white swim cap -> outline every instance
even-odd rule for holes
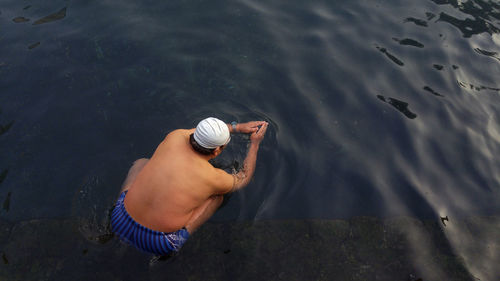
[[[226,144],[230,141],[230,133],[227,125],[222,121],[216,118],[210,117],[199,122],[195,130],[194,134],[194,138],[197,143],[201,146],[208,149],[213,149]]]

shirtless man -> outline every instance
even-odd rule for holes
[[[112,229],[120,238],[142,250],[159,255],[165,255],[178,251],[193,232],[213,215],[222,202],[224,194],[238,190],[247,185],[254,173],[258,149],[267,129],[268,123],[263,121],[255,121],[238,124],[226,124],[217,118],[208,118],[201,121],[195,129],[180,129],[171,131],[157,148],[150,160],[144,158],[135,161],[129,172],[111,218]],[[221,153],[230,140],[230,133],[243,133],[250,134],[250,145],[242,169],[233,175],[212,166],[208,161]]]

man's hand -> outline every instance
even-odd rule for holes
[[[259,128],[251,134],[250,139],[251,143],[254,144],[260,144],[260,143],[264,137],[265,134],[268,126],[268,124],[267,122],[263,122],[263,123],[260,128]]]
[[[221,178],[220,182],[224,182],[226,187],[225,192],[220,192],[223,193],[232,192],[238,190],[242,188],[248,184],[252,178],[255,170],[256,161],[260,143],[263,139],[267,129],[268,123],[264,121],[253,121],[248,123],[238,124],[238,131],[247,133],[251,133],[250,138],[251,143],[248,149],[247,155],[243,163],[242,169],[231,177],[225,172],[221,170],[224,174]],[[239,125],[242,125],[242,130],[240,129]]]
[[[252,121],[245,123],[241,123],[237,124],[237,132],[239,133],[250,134],[254,133],[258,131],[260,126],[262,126],[265,124],[267,124],[267,122],[263,121]]]

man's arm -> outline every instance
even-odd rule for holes
[[[241,123],[237,123],[236,126],[236,130],[233,128],[232,124],[225,124],[228,126],[230,134],[231,133],[240,133],[251,134],[258,131],[260,126],[261,126],[267,123],[264,121],[249,121],[251,122]]]
[[[231,192],[238,190],[242,188],[248,184],[252,178],[255,171],[256,162],[258,150],[259,148],[259,144],[251,143],[247,153],[247,155],[244,161],[242,169],[237,173],[233,175],[234,179],[233,186]]]
[[[228,174],[221,169],[219,173],[220,183],[222,183],[222,188],[221,193],[227,193],[235,191],[240,189],[244,187],[249,183],[253,176],[255,169],[258,151],[260,143],[264,137],[268,124],[267,122],[263,122],[263,123],[259,129],[250,135],[250,146],[249,148],[241,170],[235,174],[231,175]]]

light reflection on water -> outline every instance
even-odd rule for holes
[[[458,222],[460,217],[498,215],[500,210],[499,167],[500,130],[498,126],[500,39],[499,31],[500,7],[493,1],[318,1],[306,2],[241,0],[236,2],[162,3],[107,0],[94,3],[66,2],[25,9],[12,1],[2,9],[0,24],[6,27],[0,37],[7,44],[1,45],[0,71],[4,93],[0,100],[0,141],[3,157],[0,168],[10,171],[1,184],[1,200],[9,198],[10,209],[1,216],[14,221],[42,217],[63,217],[76,207],[69,200],[89,178],[95,179],[94,188],[104,191],[100,202],[112,201],[129,164],[135,159],[150,154],[164,134],[173,128],[193,126],[202,116],[213,115],[229,120],[265,119],[273,124],[260,152],[256,177],[251,186],[234,196],[226,207],[214,217],[217,221],[312,218],[347,218],[363,215],[384,217],[409,216],[428,219],[450,217],[443,231],[456,255],[462,257],[470,274],[485,281],[500,277],[499,244],[494,232],[481,231],[477,226]],[[412,244],[416,265],[431,259],[429,238],[419,228],[403,229]],[[245,152],[244,137],[235,139],[233,146],[220,160],[222,165],[231,166],[234,158],[241,163]],[[425,280],[446,280],[445,269],[430,265],[419,269]],[[53,20],[42,25],[31,25],[48,15]],[[482,222],[494,227],[498,221]],[[108,205],[93,213],[104,213]]]

